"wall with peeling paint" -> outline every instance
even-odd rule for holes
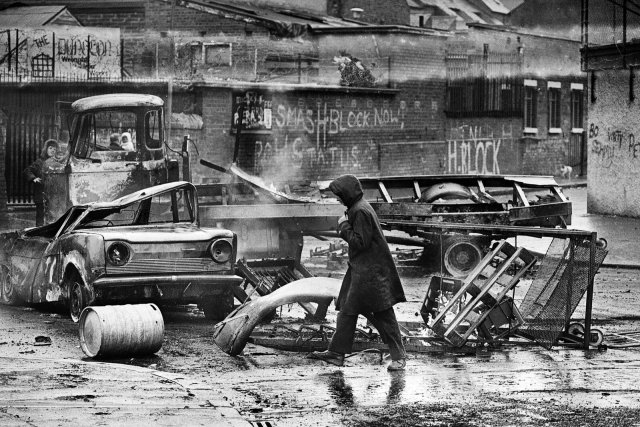
[[[640,170],[640,136],[640,112],[637,103],[640,92],[636,84],[633,91],[636,101],[629,101],[630,87],[629,70],[595,71],[595,101],[589,104],[588,148],[589,152],[588,163],[589,167],[588,182],[588,211],[594,213],[640,217],[640,193],[638,189],[638,170]],[[631,70],[635,75],[638,80],[638,71]]]

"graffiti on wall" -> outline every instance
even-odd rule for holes
[[[609,128],[605,131],[601,131],[597,125],[590,123],[588,134],[591,141],[591,150],[594,160],[598,161],[601,167],[608,168],[612,167],[615,163],[615,158],[621,156],[627,156],[631,159],[640,159],[640,141],[636,141],[634,133]]]
[[[350,132],[355,136],[358,131],[392,130],[404,128],[406,104],[401,102],[398,108],[392,108],[386,101],[376,105],[370,100],[360,107],[354,99],[348,106],[343,106],[339,100],[331,105],[326,102],[318,102],[314,108],[309,108],[301,99],[297,105],[282,103],[274,105],[272,125],[275,132],[270,136],[256,140],[254,158],[256,168],[262,170],[274,164],[285,165],[289,168],[333,169],[338,168],[355,172],[366,169],[377,168],[378,158],[378,145],[372,138],[366,137],[349,138]]]
[[[511,124],[502,124],[500,129],[496,131],[490,125],[476,125],[460,124],[450,128],[449,133],[451,139],[447,140],[447,155],[446,159],[447,173],[456,174],[500,174],[499,154],[502,141],[513,137],[513,129]]]
[[[498,139],[496,140],[485,140],[459,141],[451,140],[447,141],[448,146],[447,173],[464,174],[500,174],[500,169],[498,156],[502,141]]]
[[[24,78],[70,77],[79,78],[120,78],[121,72],[120,66],[121,60],[120,30],[116,28],[100,28],[55,26],[55,29],[33,28],[12,29],[0,28],[0,75]]]

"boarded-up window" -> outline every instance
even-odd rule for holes
[[[203,45],[204,49],[204,62],[206,65],[219,66],[232,66],[232,45],[229,43],[206,43]]]

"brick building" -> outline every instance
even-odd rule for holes
[[[178,145],[186,132],[193,137],[198,153],[191,158],[195,183],[225,179],[217,173],[198,164],[200,158],[224,165],[232,161],[236,142],[240,144],[238,163],[244,168],[273,182],[327,179],[345,171],[362,176],[467,173],[556,174],[560,164],[579,162],[585,118],[582,108],[586,83],[579,66],[579,42],[557,37],[545,37],[496,25],[475,24],[457,32],[410,27],[406,1],[390,9],[375,9],[380,2],[352,1],[302,2],[304,11],[294,12],[277,8],[284,1],[261,0],[261,8],[240,2],[147,0],[141,1],[83,2],[72,0],[63,2],[83,26],[119,27],[122,40],[122,82],[88,83],[83,92],[136,91],[163,95],[172,114],[171,127],[172,144]],[[344,85],[336,62],[345,57],[357,58],[375,79],[375,85]],[[59,100],[71,101],[82,89],[77,85],[60,93]],[[365,10],[359,21],[346,13],[355,7]],[[240,111],[245,118],[239,134],[233,116]],[[51,84],[45,90],[55,93],[62,86]],[[16,94],[26,88],[10,86]],[[128,78],[145,79],[144,85]]]

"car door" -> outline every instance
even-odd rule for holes
[[[17,287],[20,298],[27,302],[33,303],[52,302],[57,301],[62,297],[59,286],[61,277],[59,236],[78,216],[84,209],[72,208],[54,222],[47,225],[26,230],[15,241],[11,253],[11,263],[13,282]]]
[[[32,293],[32,289],[34,282],[40,282],[44,280],[44,262],[45,254],[50,244],[50,239],[43,236],[26,236],[23,234],[15,240],[10,257],[11,263],[11,273],[12,281],[18,294],[19,298],[27,302],[42,302],[39,297],[34,300]]]

